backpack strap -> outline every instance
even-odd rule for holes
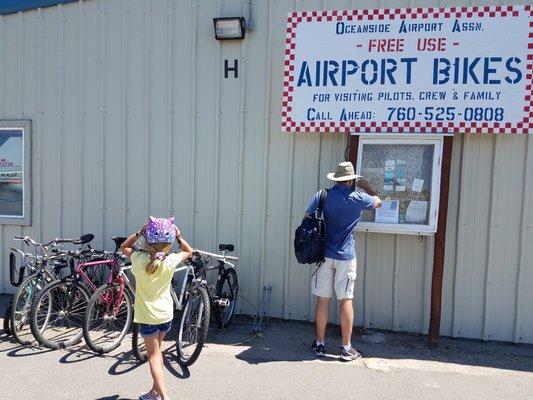
[[[319,203],[316,211],[319,218],[323,218],[323,213],[326,203],[328,192],[330,190],[326,189],[322,189],[321,188],[320,193]]]

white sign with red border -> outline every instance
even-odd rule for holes
[[[470,7],[391,9],[293,12],[288,14],[282,108],[282,130],[287,132],[418,133],[533,133],[533,7],[529,5]]]

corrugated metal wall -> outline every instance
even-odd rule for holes
[[[212,17],[248,15],[247,0],[93,0],[0,17],[0,117],[5,118],[28,118],[33,120],[33,226],[22,228],[3,225],[0,229],[2,259],[7,267],[7,252],[13,235],[26,234],[45,239],[94,231],[97,245],[112,248],[108,236],[133,232],[148,215],[175,215],[183,231],[196,247],[214,250],[218,242],[234,242],[241,257],[240,274],[242,294],[257,306],[263,285],[273,286],[270,314],[284,318],[313,319],[314,300],[309,293],[309,280],[312,270],[297,264],[292,254],[292,234],[312,193],[327,184],[325,175],[344,155],[348,137],[338,134],[284,134],[279,131],[286,12],[294,10],[457,5],[458,2],[345,0],[253,1],[256,28],[243,41],[219,42],[214,39]],[[533,137],[457,135],[454,144],[445,269],[442,333],[446,335],[533,343],[533,173]],[[357,234],[359,265],[356,300],[357,326],[426,333],[428,328],[433,239],[425,237],[381,234]],[[239,78],[223,78],[224,60],[240,59]],[[6,266],[1,273],[0,290],[11,292]],[[253,313],[252,307],[241,300],[241,312]],[[337,321],[336,309],[332,307],[332,321]],[[488,3],[462,2],[465,6]]]

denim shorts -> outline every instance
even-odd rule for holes
[[[161,332],[162,333],[166,333],[170,331],[171,327],[172,321],[168,321],[168,322],[156,325],[144,324],[140,324],[140,333],[142,337],[147,337],[152,336]]]

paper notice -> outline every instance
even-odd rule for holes
[[[396,160],[396,191],[401,192],[405,191],[406,190],[406,186],[405,169],[406,161],[404,160]]]
[[[414,178],[412,187],[412,191],[415,192],[421,192],[423,187],[424,181],[423,179],[415,178]]]
[[[411,223],[426,223],[427,207],[427,201],[410,201],[406,213],[406,222]]]
[[[394,178],[395,160],[386,160],[385,164],[384,175],[384,183],[383,190],[386,191],[392,191],[394,188]]]
[[[376,210],[375,222],[380,223],[390,223],[397,224],[399,217],[399,200],[384,200],[381,207]]]

